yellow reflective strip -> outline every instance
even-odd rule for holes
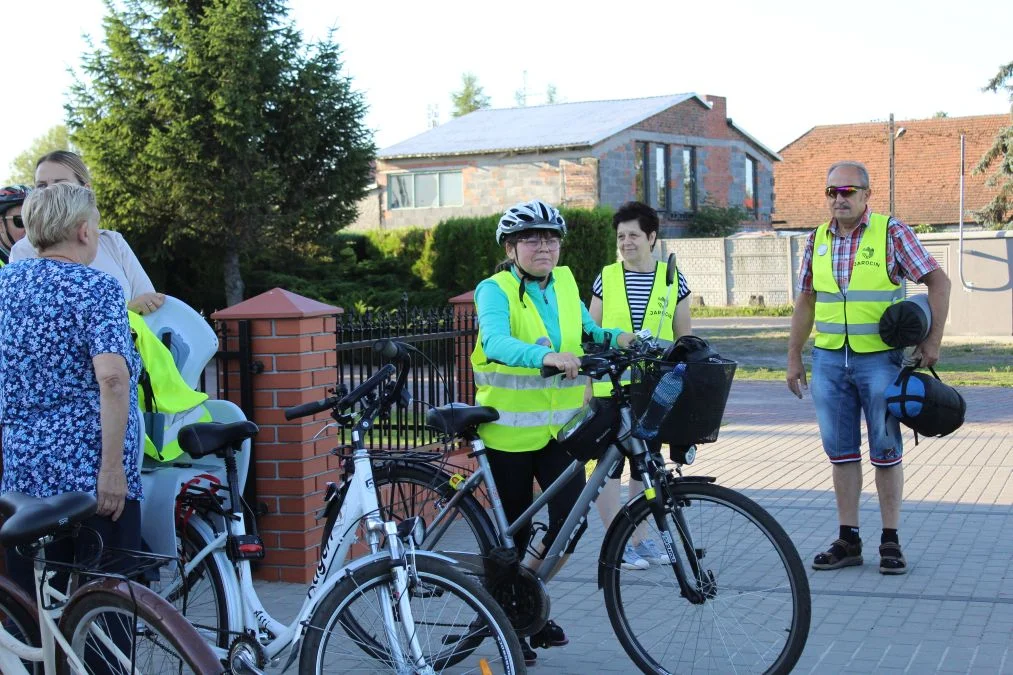
[[[646,499],[650,500],[654,500],[656,496],[656,492],[654,488],[647,488],[644,492]]]

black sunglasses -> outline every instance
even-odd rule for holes
[[[12,222],[13,226],[18,229],[24,229],[24,223],[23,219],[21,215],[15,215],[10,217],[4,216],[1,218],[6,222],[9,218]]]

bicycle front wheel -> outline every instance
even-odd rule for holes
[[[797,552],[786,532],[763,508],[740,493],[714,484],[674,481],[658,487],[658,499],[664,499],[665,529],[684,568],[690,585],[703,593],[703,603],[693,605],[683,594],[671,564],[652,565],[648,570],[624,570],[622,564],[624,547],[652,537],[664,554],[663,538],[646,498],[642,495],[620,512],[604,543],[601,566],[605,605],[614,631],[629,656],[644,673],[788,673],[796,663],[806,643],[810,623],[811,605],[807,576]]]
[[[150,590],[133,582],[105,579],[87,585],[74,594],[61,619],[60,628],[72,651],[86,666],[85,673],[125,674],[134,672],[212,674],[223,672],[223,667],[202,637],[169,603]],[[58,671],[65,675],[72,672],[66,653],[58,650]]]
[[[321,601],[312,614],[300,655],[300,675],[319,675],[336,672],[377,673],[430,672],[517,674],[526,672],[519,641],[502,609],[479,583],[441,560],[409,556],[408,565],[411,617],[404,616],[399,609],[392,584],[394,571],[401,566],[400,562],[387,559],[376,560],[345,576]],[[422,663],[411,661],[414,646],[420,649]]]

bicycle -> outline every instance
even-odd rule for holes
[[[403,396],[406,372],[388,364],[352,391],[287,409],[285,415],[290,420],[329,411],[335,425],[351,430],[351,452],[333,451],[342,457],[343,476],[340,484],[329,483],[324,505],[331,517],[323,534],[319,563],[297,616],[288,626],[271,617],[258,597],[252,581],[250,561],[263,556],[263,546],[256,534],[248,534],[236,473],[236,454],[244,440],[256,434],[258,428],[251,422],[194,424],[180,431],[179,444],[196,460],[214,453],[225,461],[227,484],[211,488],[189,485],[180,494],[179,507],[190,515],[179,531],[185,571],[162,588],[161,594],[176,601],[184,589],[192,597],[189,617],[219,656],[236,672],[258,673],[269,664],[279,663],[284,650],[290,649],[285,670],[299,657],[299,673],[360,672],[434,673],[458,666],[461,672],[525,673],[519,642],[505,614],[479,582],[456,569],[451,558],[417,548],[422,521],[385,522],[380,518],[370,458],[362,440],[378,414],[388,409]],[[360,532],[371,553],[344,565]],[[331,505],[340,492],[342,507],[332,512]]]
[[[626,349],[612,349],[582,357],[580,373],[594,379],[609,377],[614,388],[610,399],[596,399],[560,433],[575,461],[514,523],[507,523],[477,426],[499,418],[494,408],[451,404],[428,411],[426,425],[444,434],[448,443],[466,442],[478,467],[471,473],[458,467],[452,473],[444,470],[431,459],[375,460],[374,474],[386,519],[429,518],[422,546],[452,556],[483,577],[492,595],[502,602],[516,629],[526,636],[539,629],[548,615],[548,599],[544,585],[557,572],[567,553],[572,553],[585,528],[588,510],[622,456],[638,466],[644,479],[644,492],[631,498],[609,526],[599,553],[598,581],[613,630],[628,655],[643,672],[789,672],[800,657],[808,635],[811,614],[810,593],[804,567],[788,535],[772,516],[748,497],[716,484],[714,477],[682,475],[682,467],[693,462],[695,445],[673,448],[674,475],[662,458],[632,433],[637,423],[633,398],[644,408],[646,374],[670,367],[661,344],[647,338]],[[599,460],[576,504],[545,552],[533,547],[534,533],[548,529],[535,522],[527,551],[536,555],[536,570],[521,566],[514,552],[514,538],[571,478],[575,477],[591,459]],[[636,571],[622,569],[623,552],[636,532],[645,528],[663,542],[669,564]],[[623,373],[632,368],[639,386],[621,386]],[[713,433],[713,441],[725,405],[722,398]],[[560,372],[543,368],[543,377]],[[487,511],[476,495],[491,506]]]
[[[17,546],[20,553],[34,560],[36,602],[8,578],[0,576],[0,671],[7,675],[34,673],[159,673],[174,672],[210,675],[224,672],[222,665],[194,628],[166,600],[123,575],[99,571],[101,562],[109,562],[109,555],[127,556],[134,564],[132,572],[138,575],[150,566],[166,564],[165,558],[137,552],[106,549],[90,561],[67,564],[45,560],[45,546],[62,538],[78,536],[82,522],[96,513],[96,497],[90,493],[71,492],[43,499],[19,493],[8,493],[0,497],[0,512],[7,518],[0,530],[0,545]],[[73,573],[75,589],[68,596],[50,584],[60,570]],[[95,579],[81,584],[82,575]]]

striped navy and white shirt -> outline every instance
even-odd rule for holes
[[[645,273],[635,272],[624,269],[624,273],[627,298],[629,303],[634,332],[641,329],[644,315],[654,282],[655,271]],[[689,296],[691,291],[683,274],[679,270],[678,275],[678,290],[677,303]],[[593,297],[602,298],[602,278],[600,272],[592,286]],[[653,333],[658,327],[649,327]]]

